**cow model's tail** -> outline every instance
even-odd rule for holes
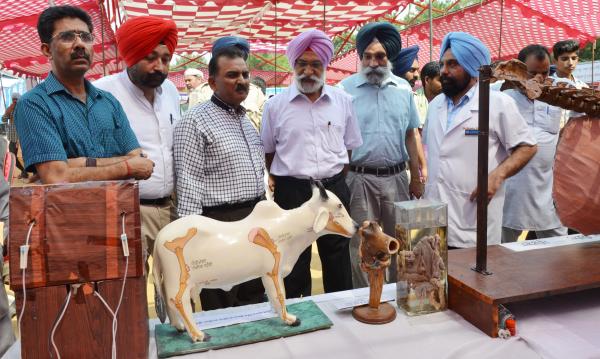
[[[166,310],[163,292],[162,267],[160,261],[160,256],[158,252],[155,247],[153,258],[153,273],[154,281],[155,297],[154,295],[155,303],[155,309],[158,317],[163,324],[166,319]]]

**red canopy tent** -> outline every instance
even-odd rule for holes
[[[49,70],[48,59],[41,54],[40,43],[36,27],[39,15],[48,5],[48,0],[3,0],[0,4],[0,63],[3,68],[8,68],[18,74],[36,77],[44,77]],[[80,7],[90,14],[93,22],[95,35],[94,46],[95,55],[91,70],[87,74],[91,77],[98,77],[103,75],[105,71],[116,71],[116,59],[114,33],[110,27],[106,15],[101,13],[98,2],[94,0],[77,0],[61,1],[57,0],[55,5],[70,4]]]

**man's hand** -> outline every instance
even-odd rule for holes
[[[504,177],[495,170],[489,174],[488,179],[488,191],[487,195],[488,199],[488,204],[493,197],[504,181]],[[478,194],[478,188],[474,188],[476,189],[471,193],[470,198],[471,201],[476,201]]]
[[[270,191],[273,192],[274,192],[275,186],[275,181],[273,177],[269,174],[268,177],[268,186]]]
[[[427,166],[424,166],[420,168],[420,179],[422,184],[424,184],[427,182],[428,176],[428,171]]]
[[[411,178],[409,186],[409,191],[411,196],[413,196],[418,199],[422,197],[423,193],[423,184],[420,179],[419,174],[414,174],[416,175],[411,175]]]
[[[128,166],[128,170],[130,175],[130,178],[134,178],[138,180],[144,180],[149,178],[152,174],[154,165],[153,161],[138,155],[139,156],[134,156],[127,160],[126,166]]]

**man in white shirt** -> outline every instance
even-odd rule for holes
[[[188,91],[188,110],[194,106],[199,103],[200,95],[201,95],[200,91],[201,87],[204,82],[204,78],[203,74],[200,70],[193,68],[187,68],[184,73],[184,79],[186,87]]]
[[[567,234],[567,229],[561,223],[556,213],[552,197],[553,171],[554,158],[559,135],[561,113],[561,109],[536,100],[531,100],[521,90],[511,89],[504,92],[514,99],[520,113],[526,121],[537,142],[538,150],[535,156],[531,160],[521,171],[506,181],[506,198],[503,211],[503,220],[502,239],[503,243],[516,241],[523,230],[535,231],[538,238],[562,236]],[[535,78],[542,82],[548,77],[550,62],[550,56],[548,50],[540,45],[529,45],[520,51],[518,59],[527,65],[527,71],[530,78]]]
[[[451,32],[444,38],[441,48],[441,78],[443,94],[438,95],[430,104],[423,136],[428,149],[428,159],[429,176],[425,190],[425,198],[448,203],[448,247],[471,247],[476,245],[476,225],[477,171],[478,115],[479,107],[478,68],[490,63],[490,52],[480,40],[467,33],[459,32]],[[490,94],[489,134],[488,225],[488,244],[500,243],[504,190],[503,183],[505,179],[515,174],[532,158],[536,151],[535,141],[512,99],[505,94],[493,90]]]
[[[152,254],[155,237],[162,228],[176,218],[175,207],[171,197],[174,189],[173,140],[173,126],[180,119],[179,94],[174,84],[167,79],[170,61],[177,43],[177,30],[174,22],[151,17],[137,17],[125,22],[116,33],[118,47],[127,64],[127,68],[120,73],[105,77],[95,82],[95,86],[112,94],[121,104],[145,155],[155,163],[154,171],[149,179],[139,182],[141,226],[142,242],[146,246],[147,256]],[[148,35],[143,32],[152,28],[161,30]],[[131,43],[141,44],[136,50],[132,50]]]
[[[310,198],[312,192],[310,179],[320,180],[326,188],[336,194],[348,210],[350,199],[350,192],[345,181],[351,151],[363,143],[352,103],[352,98],[342,90],[325,84],[325,74],[333,53],[333,44],[330,38],[320,30],[312,29],[304,32],[288,43],[287,55],[294,72],[293,84],[287,89],[271,98],[265,106],[261,136],[265,151],[267,167],[274,182],[274,200],[283,209],[292,209],[300,206]],[[351,289],[352,283],[348,239],[337,235],[326,235],[316,241],[323,268],[323,284],[325,293]],[[311,251],[309,246],[300,256],[289,275],[284,279],[287,298],[311,295],[311,275],[310,271]]]

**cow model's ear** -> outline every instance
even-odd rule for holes
[[[319,209],[319,210],[314,222],[313,227],[314,233],[318,233],[324,230],[329,220],[329,212],[325,209],[323,208]]]

